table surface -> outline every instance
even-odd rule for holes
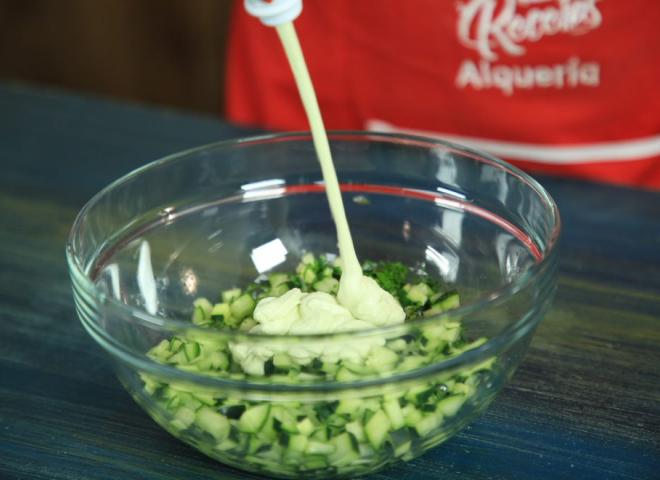
[[[251,133],[216,119],[4,83],[0,89],[0,478],[53,479],[244,479],[257,478],[212,461],[164,432],[136,405],[114,377],[108,357],[83,330],[75,315],[64,255],[65,238],[77,211],[95,192],[115,178],[151,160],[188,147]],[[660,478],[660,194],[552,178],[539,178],[559,204],[563,219],[559,283],[555,304],[537,332],[529,352],[510,384],[504,389],[487,413],[450,441],[415,460],[372,475],[369,479],[549,479]]]

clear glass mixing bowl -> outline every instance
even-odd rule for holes
[[[517,169],[488,155],[450,143],[418,137],[357,132],[337,132],[329,137],[358,256],[363,260],[397,260],[409,265],[423,265],[432,275],[461,293],[461,307],[401,325],[345,334],[267,337],[240,331],[202,327],[190,322],[195,297],[217,298],[221,290],[242,286],[271,271],[292,271],[305,253],[337,254],[336,234],[325,196],[320,170],[309,134],[272,135],[218,143],[173,155],[145,166],[116,181],[93,198],[77,216],[66,249],[77,312],[86,330],[113,358],[120,381],[147,413],[170,433],[213,458],[237,468],[287,478],[338,478],[366,474],[399,460],[409,460],[448,439],[484,411],[516,369],[554,294],[560,221],[555,203],[538,183]],[[180,338],[199,345],[202,351],[239,344],[285,351],[321,345],[337,351],[360,342],[391,346],[417,338],[434,343],[452,341],[442,335],[458,325],[468,345],[453,356],[430,355],[410,360],[405,349],[394,349],[393,359],[374,368],[354,369],[341,379],[314,376],[246,375],[239,371],[223,371],[222,365],[200,370],[193,359],[185,368],[146,354],[164,339]]]

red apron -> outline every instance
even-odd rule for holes
[[[660,2],[654,0],[306,0],[296,25],[328,129],[367,129],[435,135],[486,150],[527,170],[660,189]],[[239,1],[233,11],[227,74],[227,116],[233,121],[280,130],[308,130],[308,126],[288,65],[275,31],[245,13]]]

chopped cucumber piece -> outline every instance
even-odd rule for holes
[[[347,382],[355,380],[360,378],[359,376],[352,372],[347,368],[343,366],[341,367],[340,367],[336,374],[336,377],[337,381],[343,382]]]
[[[314,263],[315,262],[315,258],[314,254],[308,252],[303,255],[301,259],[302,264],[309,265]]]
[[[352,418],[357,417],[358,412],[361,408],[363,404],[363,399],[344,399],[340,400],[336,409],[336,414],[345,414]]]
[[[426,436],[439,427],[442,421],[442,415],[438,413],[431,413],[424,416],[416,423],[414,427],[417,433],[422,437]]]
[[[460,299],[459,294],[455,291],[451,291],[444,294],[444,295],[434,302],[434,306],[440,307],[445,311],[457,308],[460,306]]]
[[[278,405],[273,405],[271,410],[271,414],[274,420],[274,424],[276,429],[280,429],[286,432],[291,433],[298,433],[298,427],[296,419],[293,413],[288,409],[282,406]]]
[[[202,407],[195,413],[195,422],[198,427],[212,435],[216,440],[221,441],[225,439],[228,436],[230,428],[230,423],[226,417],[218,413],[209,407]]]
[[[387,433],[391,429],[391,424],[386,414],[382,410],[378,410],[365,425],[365,433],[369,442],[376,450],[380,449],[386,439]]]
[[[211,311],[210,316],[213,321],[220,322],[224,322],[230,318],[231,314],[229,304],[225,303],[218,303],[213,306]]]
[[[340,467],[349,465],[358,460],[360,457],[355,445],[349,434],[345,432],[335,437],[330,440],[331,445],[334,447],[334,451],[330,454],[329,458],[330,464],[336,467]]]
[[[264,425],[268,418],[271,406],[269,403],[264,403],[248,408],[241,416],[238,423],[239,430],[246,433],[257,433]]]
[[[284,273],[273,273],[269,275],[268,280],[272,290],[280,285],[285,285],[289,280],[289,275]]]
[[[334,445],[313,440],[310,440],[307,444],[305,451],[306,454],[311,455],[328,455],[334,452],[336,448]]]
[[[221,294],[221,298],[223,303],[227,303],[229,304],[234,300],[241,296],[242,292],[240,288],[234,288],[223,291]]]
[[[288,445],[288,449],[293,452],[297,452],[302,453],[306,450],[309,440],[307,436],[299,434],[300,435],[293,435],[289,438]]]
[[[148,353],[149,357],[155,360],[166,361],[171,354],[170,345],[170,340],[164,339],[157,345],[151,349]]]
[[[326,277],[316,282],[313,285],[314,290],[318,291],[332,294],[336,294],[339,288],[339,281],[334,278],[330,277]]]
[[[428,300],[428,298],[433,292],[427,284],[423,283],[419,283],[411,286],[409,285],[403,288],[405,289],[408,300],[419,305],[424,305]]]
[[[241,320],[248,316],[252,314],[256,305],[255,300],[248,294],[243,294],[232,301],[230,305],[230,309],[232,316],[239,320]]]
[[[390,422],[392,429],[396,430],[404,427],[405,423],[404,416],[400,406],[398,400],[389,400],[384,403],[383,408]]]
[[[289,288],[287,284],[280,284],[274,287],[269,291],[267,296],[274,297],[279,297],[281,296],[289,290]]]
[[[194,409],[184,406],[177,410],[174,418],[171,422],[171,425],[177,430],[184,430],[188,428],[194,422],[195,418],[195,413]]]
[[[388,440],[392,447],[394,451],[394,457],[400,457],[410,452],[412,445],[412,437],[408,428],[401,428],[401,429],[391,432]]]
[[[345,427],[346,431],[353,435],[358,442],[366,442],[366,435],[364,431],[364,427],[362,425],[359,421],[352,421],[354,422],[347,423]]]
[[[422,419],[423,415],[421,411],[411,404],[405,406],[402,410],[404,417],[405,425],[409,427],[415,427]]]
[[[186,359],[189,363],[199,356],[201,351],[199,343],[193,341],[188,343],[184,347],[184,351]]]
[[[193,302],[194,311],[193,311],[192,322],[197,325],[202,325],[207,324],[210,318],[213,306],[209,300],[205,298],[201,297]]]
[[[372,348],[366,362],[367,365],[377,372],[387,372],[391,370],[393,366],[399,361],[399,355],[386,347],[377,346]]]
[[[437,405],[437,410],[445,416],[454,416],[460,409],[465,402],[465,395],[451,395],[441,400]]]
[[[302,434],[308,436],[312,433],[315,427],[313,423],[310,419],[309,417],[305,417],[305,418],[297,423],[297,430]]]
[[[197,366],[200,371],[221,370],[226,370],[229,366],[229,359],[227,354],[221,351],[214,351],[201,357],[197,362]]]

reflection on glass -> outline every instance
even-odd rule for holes
[[[458,186],[457,183],[458,169],[457,171],[456,161],[451,152],[449,152],[443,147],[434,149],[434,153],[438,160],[438,168],[436,174],[436,179],[447,185]]]
[[[188,295],[196,295],[198,288],[198,280],[197,276],[192,269],[186,269],[181,276],[181,282],[184,292]]]
[[[259,273],[265,272],[278,265],[285,262],[286,258],[287,250],[282,241],[278,238],[253,249],[250,256],[255,267]]]
[[[120,289],[119,268],[116,263],[112,263],[105,267],[104,272],[108,274],[110,278],[110,282],[112,293],[115,299],[120,300]]]
[[[442,277],[446,281],[454,281],[458,275],[459,258],[454,252],[447,250],[442,253],[430,246],[427,246],[425,252],[425,257],[427,262],[433,264],[438,270]]]
[[[137,275],[137,281],[140,292],[144,302],[144,307],[148,313],[154,315],[157,311],[158,303],[156,283],[153,272],[151,257],[151,250],[148,242],[143,240],[140,247]]]
[[[460,247],[462,240],[462,227],[465,215],[464,212],[448,210],[442,211],[442,234],[454,243],[455,247]]]
[[[268,180],[258,181],[242,185],[241,188],[244,191],[252,191],[262,189],[277,187],[284,185],[285,183],[284,179],[270,179]]]
[[[490,184],[494,187],[495,192],[495,196],[502,204],[506,204],[509,191],[509,186],[507,183],[507,174],[503,171],[485,164],[481,169],[480,179],[485,183]]]

